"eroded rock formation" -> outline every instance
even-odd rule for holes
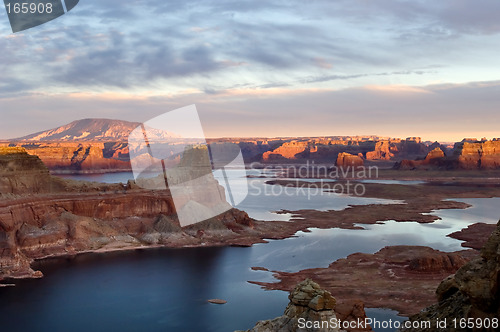
[[[375,150],[366,153],[366,159],[371,160],[390,160],[395,155],[391,152],[390,141],[378,141],[375,146]]]
[[[411,317],[412,321],[446,321],[446,329],[453,330],[455,326],[453,320],[459,321],[462,319],[481,320],[482,325],[474,323],[475,328],[466,329],[459,326],[457,330],[462,331],[498,331],[498,327],[491,324],[492,319],[500,319],[500,221],[496,229],[491,235],[482,250],[479,258],[472,260],[463,266],[453,275],[443,280],[436,290],[438,303],[427,308],[418,314]],[[404,331],[443,331],[434,324],[430,328],[408,329]],[[490,325],[487,327],[483,324],[489,319]]]
[[[330,328],[330,322],[337,319],[335,312],[336,301],[329,292],[323,289],[315,282],[310,279],[306,279],[298,284],[291,292],[288,298],[290,301],[284,312],[284,315],[271,320],[261,321],[257,323],[254,327],[246,332],[265,332],[288,331],[339,331],[339,328]],[[301,327],[306,322],[310,323],[313,328]],[[314,326],[319,326],[319,328],[314,328]]]
[[[292,141],[290,142],[286,142],[282,145],[272,151],[265,152],[262,157],[263,161],[275,160],[290,159],[298,159],[300,154],[308,153],[306,154],[317,152],[317,147],[309,142],[305,141]]]
[[[402,160],[401,162],[397,162],[394,166],[394,169],[402,169],[406,170],[417,169],[423,169],[438,168],[446,165],[445,156],[444,152],[438,147],[437,147],[428,153],[424,160]]]
[[[347,153],[339,153],[338,158],[337,156],[336,166],[339,167],[343,168],[352,167],[360,167],[364,166],[364,162],[362,156],[358,155],[354,155]]]
[[[500,168],[500,141],[496,140],[486,141],[487,140],[480,141],[464,139],[463,141],[455,144],[453,154],[449,156],[445,156],[441,148],[437,147],[428,154],[425,160],[404,160],[395,164],[394,168],[399,169],[427,169],[431,168],[440,169],[464,169],[468,170],[487,169],[496,169]]]
[[[493,141],[471,142],[464,141],[455,145],[455,152],[458,157],[458,167],[465,169],[495,169],[500,167],[500,141]]]

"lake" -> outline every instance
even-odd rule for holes
[[[81,255],[71,259],[53,259],[36,263],[46,276],[42,279],[20,281],[16,287],[0,289],[0,320],[5,331],[196,331],[230,331],[250,328],[259,320],[273,318],[282,314],[288,301],[286,292],[278,291],[266,291],[246,281],[274,281],[270,272],[250,270],[252,266],[291,272],[314,267],[326,267],[332,262],[355,252],[373,253],[388,245],[424,245],[446,251],[461,250],[460,241],[445,236],[478,221],[496,223],[495,209],[500,203],[500,198],[483,199],[461,199],[474,206],[465,210],[441,210],[434,213],[443,219],[431,224],[387,222],[373,225],[363,225],[364,230],[313,229],[309,232],[298,232],[295,237],[282,240],[273,240],[247,248],[232,247],[214,248],[153,249],[114,253]],[[250,195],[239,207],[254,216],[263,216],[267,220],[290,217],[274,213],[281,209],[342,209],[351,204],[385,204],[393,201],[368,199],[360,197],[340,196],[327,193],[306,198],[307,194],[301,193],[306,196],[277,196],[262,197]],[[72,178],[106,182],[125,181],[126,174],[114,173],[95,175],[79,175]],[[404,320],[391,310],[373,308],[367,310],[367,315],[380,319]],[[249,179],[257,189],[264,190],[266,179]],[[224,305],[208,304],[206,299],[221,298],[229,302]]]

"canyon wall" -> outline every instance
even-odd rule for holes
[[[436,148],[430,152],[424,160],[404,160],[394,165],[394,169],[462,169],[467,170],[490,169],[496,169],[500,168],[500,141],[497,140],[485,141],[462,140],[464,141],[455,144],[452,154],[448,156],[445,155],[441,148]]]
[[[338,160],[340,154],[345,153],[352,155],[359,156],[363,159],[374,161],[379,160],[399,160],[410,157],[424,157],[430,150],[428,145],[421,142],[420,138],[415,137],[404,139],[381,139],[377,137],[329,137],[327,138],[305,138],[298,140],[291,140],[283,143],[275,149],[263,153],[262,158],[262,162],[303,162],[307,160],[322,162],[334,162]],[[359,165],[359,159],[355,162]]]
[[[38,157],[27,154],[25,150],[20,148],[2,148],[0,155],[0,279],[35,277],[40,277],[41,273],[31,269],[30,265],[34,260],[52,256],[73,255],[81,252],[114,250],[122,248],[137,248],[164,245],[172,247],[204,245],[203,243],[222,243],[234,238],[238,234],[232,231],[252,226],[252,221],[245,212],[232,209],[201,223],[181,228],[171,194],[168,190],[146,190],[138,188],[132,180],[127,184],[107,184],[91,183],[61,179],[50,175],[47,168]],[[203,192],[210,197],[219,196],[221,188],[217,185],[203,188]]]
[[[90,172],[95,171],[100,172],[105,171],[130,170],[130,166],[127,143],[119,142],[84,142],[80,143],[62,142],[54,142],[50,143],[34,143],[26,144],[17,142],[17,146],[24,147],[29,154],[39,157],[48,168],[53,171],[77,171]]]
[[[500,167],[500,141],[467,142],[466,141],[455,144],[455,153],[458,157],[458,167],[464,169],[495,169]]]

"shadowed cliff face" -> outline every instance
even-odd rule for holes
[[[496,229],[491,235],[481,251],[480,258],[475,259],[464,265],[453,275],[443,280],[436,290],[437,297],[439,302],[425,309],[420,313],[411,317],[410,320],[415,321],[436,321],[436,319],[447,322],[447,329],[453,328],[453,319],[481,319],[483,323],[487,319],[500,319],[500,221]],[[404,331],[440,331],[442,330],[433,325],[430,329],[407,329]],[[498,331],[498,328],[491,326],[488,328],[475,326],[479,328],[467,330],[488,331]]]
[[[51,176],[38,157],[27,154],[25,150],[18,148],[2,148],[0,155],[0,279],[13,278],[41,277],[41,273],[31,269],[30,264],[33,260],[52,256],[69,255],[90,251],[103,251],[158,246],[180,247],[185,246],[199,246],[208,243],[222,245],[241,240],[234,231],[240,231],[252,227],[252,222],[246,213],[233,209],[199,224],[182,229],[179,224],[171,195],[168,190],[146,190],[138,188],[132,180],[127,184],[103,184],[66,180]],[[209,191],[206,195],[215,195]],[[204,192],[210,189],[204,188]]]

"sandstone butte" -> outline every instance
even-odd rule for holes
[[[362,157],[362,154],[358,155],[354,155],[347,153],[339,153],[337,158],[336,165],[338,167],[344,168],[353,167],[355,168],[364,166],[364,161]]]
[[[471,141],[465,140],[455,144],[453,152],[450,156],[446,156],[440,148],[436,148],[428,153],[424,160],[403,160],[394,165],[394,169],[463,169],[467,170],[486,169],[496,169],[500,168],[500,140],[480,141]]]

